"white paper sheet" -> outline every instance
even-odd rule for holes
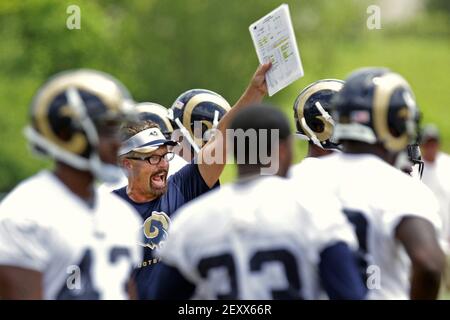
[[[270,97],[304,75],[303,69],[290,16],[288,4],[284,4],[279,7],[256,22],[251,24],[249,28],[259,61],[261,63],[272,62],[272,66],[266,75],[266,80],[268,87],[268,93]]]

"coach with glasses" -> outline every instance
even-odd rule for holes
[[[229,125],[230,121],[236,112],[249,105],[261,102],[267,91],[265,80],[265,75],[271,64],[265,64],[258,67],[248,87],[235,105],[219,122],[216,133],[217,137],[210,140],[200,151],[194,160],[168,179],[169,162],[175,157],[169,148],[177,143],[166,139],[156,124],[150,121],[145,121],[128,124],[121,129],[122,141],[122,146],[119,152],[121,165],[127,173],[128,185],[113,192],[130,203],[139,213],[143,220],[141,245],[144,249],[144,259],[135,271],[135,278],[140,299],[148,299],[148,290],[152,283],[151,274],[153,265],[159,262],[153,256],[153,250],[159,248],[166,238],[170,228],[170,216],[180,207],[191,200],[205,193],[218,185],[218,181],[226,163],[226,139],[221,139]],[[221,160],[209,161],[208,156],[222,154]]]

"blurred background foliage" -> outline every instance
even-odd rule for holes
[[[101,0],[1,0],[0,5],[0,115],[0,192],[7,192],[19,181],[40,169],[52,165],[47,161],[36,160],[28,150],[21,131],[27,122],[28,106],[35,91],[49,76],[61,70],[73,68],[96,68],[113,74],[129,88],[136,101],[154,101],[169,107],[180,93],[190,88],[206,88],[220,93],[233,105],[245,88],[258,63],[248,29],[250,24],[280,5],[284,1],[266,0],[173,0],[169,1],[157,0]],[[344,78],[351,70],[364,66],[385,66],[401,73],[411,83],[424,116],[424,122],[434,122],[441,128],[445,151],[450,152],[450,116],[448,111],[450,96],[450,2],[446,0],[338,0],[297,0],[284,2],[289,4],[299,48],[305,72],[305,76],[266,101],[283,109],[292,120],[292,103],[301,89],[311,82],[323,78]],[[78,5],[81,10],[81,30],[69,30],[66,26],[68,5]],[[381,30],[368,30],[366,23],[369,16],[367,9],[372,3],[381,7]],[[304,156],[306,143],[299,140],[296,144],[296,162]],[[229,166],[222,177],[223,182],[233,179],[233,168]]]

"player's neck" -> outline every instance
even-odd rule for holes
[[[158,196],[154,194],[147,192],[142,188],[140,186],[133,183],[129,179],[129,183],[126,189],[127,194],[129,198],[133,201],[137,203],[144,203],[149,202],[158,198]]]
[[[315,145],[310,143],[308,148],[308,152],[307,157],[312,157],[317,158],[331,154],[334,151],[323,149]]]
[[[247,179],[261,175],[261,172],[262,166],[258,165],[238,165],[238,179]]]
[[[265,167],[267,171],[268,166],[256,165],[238,165],[238,179],[241,180],[246,180],[255,177],[267,175],[267,172],[265,175],[263,170]],[[282,166],[280,166],[276,172],[269,175],[274,175],[282,177],[286,177],[287,175],[288,170],[289,166],[288,167]]]
[[[93,176],[90,172],[78,170],[63,163],[57,162],[55,168],[54,173],[61,182],[72,192],[79,197],[89,205],[93,204],[94,194],[94,180]]]
[[[389,154],[382,146],[377,144],[371,145],[366,143],[358,142],[343,142],[343,152],[351,154],[371,154],[377,156],[391,165],[395,163],[395,154]]]

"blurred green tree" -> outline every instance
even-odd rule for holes
[[[1,0],[0,5],[0,108],[1,147],[0,170],[0,192],[8,191],[21,179],[50,164],[33,158],[28,151],[21,132],[27,121],[28,106],[35,91],[49,76],[61,70],[75,68],[96,68],[112,74],[125,83],[137,101],[153,101],[168,106],[184,91],[193,88],[206,88],[221,93],[232,105],[238,98],[258,64],[248,29],[249,25],[280,5],[281,1],[269,0],[224,1],[218,0],[151,0],[147,1],[93,0]],[[366,65],[385,65],[404,74],[413,86],[419,102],[423,108],[426,120],[437,122],[443,129],[445,148],[450,151],[450,130],[445,105],[449,100],[449,36],[448,1],[430,0],[428,9],[406,24],[383,25],[382,30],[372,31],[366,29],[366,7],[374,1],[364,0],[317,1],[289,0],[289,5],[306,76],[268,100],[279,106],[292,118],[292,104],[299,91],[309,83],[321,78],[343,78],[353,69]],[[66,27],[67,7],[76,4],[81,9],[81,30],[70,30]],[[305,143],[298,143],[297,161],[304,155]]]

